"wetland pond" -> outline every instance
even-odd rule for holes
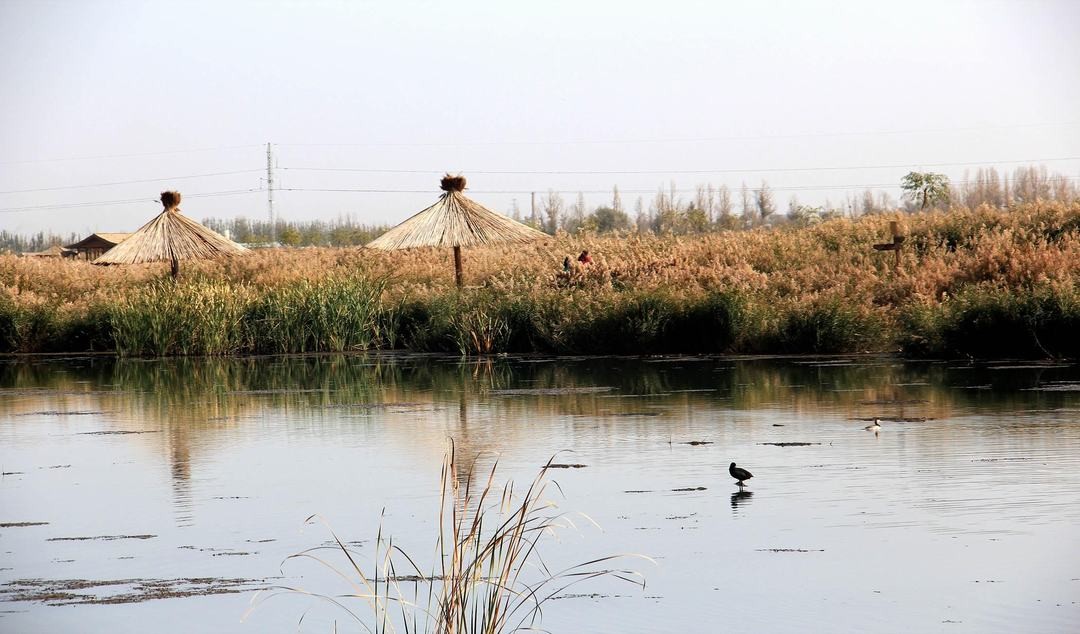
[[[552,632],[1080,632],[1080,367],[1046,363],[909,362],[889,357],[767,358],[692,357],[604,358],[504,357],[474,360],[414,354],[149,360],[74,357],[0,358],[0,632],[327,632],[364,631],[345,612],[325,602],[293,593],[269,598],[244,618],[257,588],[295,585],[331,595],[349,592],[350,587],[313,561],[282,560],[305,549],[331,543],[328,527],[303,521],[318,513],[370,568],[379,526],[415,558],[430,560],[436,538],[440,470],[449,437],[456,443],[460,477],[484,478],[498,459],[497,479],[526,484],[552,455],[572,468],[550,470],[560,510],[586,513],[600,528],[584,520],[542,545],[548,563],[575,563],[615,553],[641,553],[654,559],[623,562],[646,576],[645,588],[604,578],[581,584],[545,604],[541,627]],[[727,472],[733,460],[755,475],[741,492]],[[883,420],[879,434],[863,429],[876,416]]]

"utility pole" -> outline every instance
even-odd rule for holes
[[[274,179],[273,178],[272,145],[268,141],[266,150],[267,162],[267,195],[268,193],[267,203],[269,226],[269,239],[270,243],[275,243],[275,229],[273,205]]]
[[[537,226],[537,217],[535,199],[535,192],[531,192],[531,219],[534,226]]]

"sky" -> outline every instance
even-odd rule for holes
[[[940,171],[956,181],[981,166],[1007,171],[1032,162],[1080,181],[1080,3],[1070,0],[850,2],[470,2],[249,2],[54,0],[0,0],[0,229],[22,232],[132,231],[159,212],[158,192],[172,188],[184,193],[183,212],[195,218],[267,218],[267,143],[273,144],[274,212],[284,220],[352,218],[362,223],[396,223],[435,201],[443,172],[464,172],[471,197],[505,214],[516,204],[527,217],[531,192],[561,191],[569,203],[582,191],[590,207],[606,203],[615,184],[631,212],[639,194],[647,207],[657,187],[675,185],[688,200],[697,185],[757,186],[766,179],[783,209],[792,194],[807,204],[835,203],[870,186],[897,196],[899,179],[910,170]]]

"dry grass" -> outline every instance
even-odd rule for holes
[[[604,352],[604,338],[625,345],[629,336],[656,344],[619,351],[675,351],[693,343],[674,345],[672,338],[691,319],[698,319],[702,334],[722,326],[731,332],[717,334],[703,351],[785,352],[895,350],[899,345],[921,354],[970,353],[936,341],[932,332],[959,325],[961,313],[1028,298],[1036,303],[1018,304],[1019,320],[1037,331],[1045,315],[1060,315],[1056,328],[1068,326],[1080,289],[1080,205],[1050,204],[1020,206],[1006,212],[986,208],[908,215],[897,214],[828,221],[809,228],[758,229],[691,236],[556,236],[523,245],[477,247],[465,253],[466,291],[454,289],[451,252],[443,248],[388,252],[371,249],[314,248],[255,251],[245,258],[192,262],[185,270],[183,284],[228,284],[255,295],[327,278],[388,279],[380,301],[399,331],[391,340],[411,347],[476,352],[538,349],[565,352]],[[83,262],[0,256],[0,308],[29,314],[47,310],[73,320],[104,309],[148,288],[165,273],[162,266],[94,267]],[[870,245],[888,238],[888,222],[898,218],[907,236],[899,269],[893,269],[893,254],[874,251]],[[586,249],[593,253],[594,263],[562,272],[562,259]],[[1057,355],[1067,348],[1048,343],[1035,334],[1043,348]]]
[[[442,468],[436,545],[431,564],[426,569],[385,535],[381,523],[374,544],[375,565],[365,571],[359,554],[333,533],[334,546],[313,548],[287,558],[313,561],[347,584],[347,592],[330,595],[295,587],[276,588],[267,597],[282,592],[318,597],[341,609],[367,632],[379,633],[490,634],[537,630],[545,604],[574,585],[607,576],[644,587],[644,577],[637,571],[608,567],[618,560],[630,557],[653,561],[641,555],[609,555],[554,571],[542,555],[542,542],[549,541],[559,532],[578,528],[570,514],[560,512],[548,493],[547,473],[553,464],[550,459],[524,491],[516,491],[512,480],[500,487],[495,483],[496,465],[479,486],[473,482],[471,474],[459,474],[452,442]],[[267,596],[257,595],[253,602],[256,606]],[[586,515],[577,514],[582,520],[592,522]]]

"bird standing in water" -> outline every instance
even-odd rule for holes
[[[741,487],[744,485],[744,481],[754,477],[748,470],[736,466],[736,463],[732,462],[729,467],[729,474],[737,480],[737,485]]]
[[[874,418],[873,423],[863,428],[868,431],[872,431],[876,433],[880,431],[881,429],[880,423],[878,418]]]

